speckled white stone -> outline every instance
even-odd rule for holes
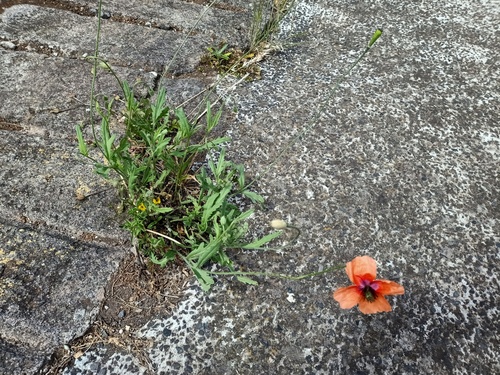
[[[500,211],[499,54],[500,4],[492,1],[443,1],[405,2],[390,0],[360,1],[324,1],[300,0],[282,27],[281,39],[299,42],[270,57],[262,66],[263,79],[243,87],[231,99],[239,105],[238,122],[227,132],[233,139],[228,151],[229,157],[246,165],[250,175],[262,174],[287,143],[307,127],[312,127],[254,187],[267,197],[267,206],[253,217],[254,234],[270,231],[266,223],[279,216],[303,231],[298,243],[283,252],[238,252],[234,258],[247,269],[292,273],[309,272],[351,260],[356,255],[370,255],[378,261],[380,276],[403,284],[405,295],[389,298],[394,312],[369,316],[354,309],[343,311],[331,297],[332,290],[350,283],[343,271],[301,282],[261,279],[258,287],[220,280],[208,295],[193,286],[172,316],[149,323],[140,334],[155,341],[150,356],[157,374],[485,374],[500,373],[499,326]],[[363,50],[377,26],[385,29],[382,37],[357,70],[328,103],[323,103],[337,78]],[[311,121],[322,104],[327,110],[311,125]]]

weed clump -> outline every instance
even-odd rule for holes
[[[273,40],[283,19],[295,4],[295,0],[255,0],[253,3],[252,21],[250,26],[248,43],[247,47],[242,49],[230,47],[227,43],[222,42],[215,46],[208,46],[207,51],[200,61],[200,71],[213,70],[222,75],[230,75],[240,77],[244,76],[248,80],[261,79],[261,72],[258,62],[262,61],[265,56],[280,48]]]
[[[238,273],[227,251],[236,248],[257,249],[280,235],[279,230],[253,243],[243,242],[248,230],[245,220],[252,215],[253,209],[243,211],[231,201],[237,196],[244,197],[256,204],[263,203],[263,198],[247,188],[243,166],[226,160],[223,144],[230,140],[226,137],[212,137],[211,133],[218,123],[222,114],[221,109],[214,113],[208,101],[204,123],[189,121],[182,108],[172,109],[166,102],[166,94],[164,89],[159,90],[155,100],[145,99],[137,100],[126,82],[121,82],[123,94],[125,133],[120,137],[110,132],[110,122],[114,113],[113,100],[105,99],[102,105],[96,104],[96,109],[101,118],[99,136],[94,128],[94,143],[103,160],[89,151],[81,127],[77,128],[80,153],[93,161],[97,173],[117,187],[130,218],[123,225],[131,234],[140,252],[154,263],[164,266],[169,262],[180,258],[189,266],[206,291],[214,281],[204,266],[211,262],[216,263],[232,272]],[[236,275],[243,282],[256,283],[247,277]],[[209,158],[207,163],[202,162],[206,154],[219,156]]]

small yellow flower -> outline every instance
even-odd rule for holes
[[[161,203],[161,198],[159,197],[155,198],[153,198],[152,202],[156,205],[162,204]]]
[[[140,203],[137,207],[140,211],[145,211],[146,209],[146,205],[145,207],[144,203]]]

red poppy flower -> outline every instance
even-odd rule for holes
[[[361,256],[354,259],[346,264],[346,272],[349,278],[354,285],[337,289],[333,294],[333,298],[339,303],[341,308],[346,309],[359,305],[359,310],[365,314],[371,314],[381,312],[388,312],[392,310],[390,305],[384,296],[389,295],[397,295],[404,294],[404,287],[395,282],[387,280],[376,280],[376,261],[372,258],[368,256]]]

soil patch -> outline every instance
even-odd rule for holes
[[[60,348],[54,353],[50,361],[39,373],[45,375],[56,375],[87,351],[100,344],[111,345],[131,353],[140,360],[142,365],[150,369],[149,359],[145,351],[150,345],[150,341],[137,339],[135,335],[139,329],[154,317],[168,315],[178,303],[192,275],[187,267],[181,262],[171,264],[164,268],[160,267],[149,262],[144,263],[132,254],[124,260],[106,288],[105,297],[95,321],[85,334]]]

